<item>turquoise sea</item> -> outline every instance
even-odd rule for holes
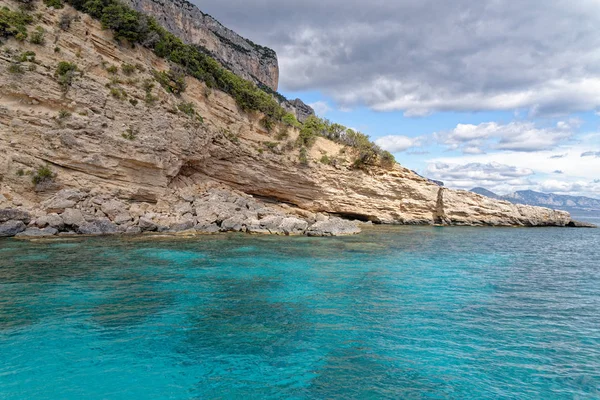
[[[266,237],[237,235],[209,236],[191,239],[127,238],[96,238],[42,242],[0,241],[0,399],[508,399],[600,399],[600,230],[545,228],[533,229],[483,228],[375,227],[358,236],[345,238]]]

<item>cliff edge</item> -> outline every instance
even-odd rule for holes
[[[125,3],[139,11],[154,17],[162,26],[189,44],[197,45],[209,52],[209,54],[231,71],[244,78],[255,83],[264,85],[275,91],[278,89],[279,71],[277,55],[272,49],[262,46],[242,37],[235,32],[227,28],[211,16],[202,12],[198,7],[184,0],[125,0]]]
[[[473,193],[443,188],[397,164],[387,168],[376,166],[358,170],[352,162],[352,149],[319,136],[308,151],[295,145],[300,130],[283,124],[266,128],[261,113],[243,111],[231,96],[207,86],[193,77],[185,77],[186,92],[175,94],[157,81],[156,71],[168,71],[169,64],[146,48],[117,42],[97,21],[68,7],[56,11],[40,3],[39,19],[31,29],[46,32],[42,44],[8,38],[0,56],[0,236],[24,235],[41,236],[68,233],[100,234],[151,231],[203,232],[232,231],[323,236],[360,232],[351,219],[368,223],[493,226],[567,226],[571,221],[569,213],[495,200]],[[70,21],[68,28],[60,25],[67,17]],[[16,3],[0,1],[14,9]]]

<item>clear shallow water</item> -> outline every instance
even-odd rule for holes
[[[156,399],[267,398],[312,399],[389,398],[600,399],[600,230],[542,229],[436,228],[376,228],[357,237],[324,239],[234,236],[217,236],[191,240],[97,239],[43,243],[0,241],[0,399]]]

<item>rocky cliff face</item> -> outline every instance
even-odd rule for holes
[[[278,87],[279,71],[276,53],[270,49],[256,44],[240,36],[233,31],[225,27],[212,17],[202,12],[194,5],[184,0],[123,0],[138,11],[143,12],[154,17],[163,27],[179,37],[186,43],[199,45],[225,66],[236,74],[256,83],[261,83],[276,91]]]
[[[65,32],[56,25],[62,14],[75,12],[66,8],[58,11],[45,9],[38,24],[46,30],[46,45],[36,45],[8,40],[0,60],[0,209],[25,210],[30,214],[0,221],[7,232],[21,231],[28,223],[33,236],[55,224],[69,232],[102,233],[171,229],[176,230],[237,230],[291,234],[317,234],[356,233],[356,229],[345,225],[336,217],[380,223],[514,226],[566,226],[570,221],[570,214],[544,208],[516,205],[471,193],[443,188],[398,165],[390,170],[375,168],[365,171],[353,169],[348,149],[320,137],[310,151],[307,166],[299,162],[299,151],[292,145],[299,132],[280,126],[269,134],[260,122],[262,116],[242,112],[231,97],[217,91],[210,91],[199,81],[188,78],[186,92],[179,97],[168,93],[152,80],[151,69],[168,70],[166,63],[145,49],[121,46],[95,21],[83,14]],[[61,60],[77,64],[78,70],[66,92],[59,83],[55,71]],[[115,71],[111,66],[119,67],[124,64],[137,65],[135,72]],[[326,165],[318,161],[325,155],[336,162]],[[35,52],[35,58],[23,56],[26,51]],[[222,209],[210,204],[226,204]]]

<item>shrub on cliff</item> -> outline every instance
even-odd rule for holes
[[[33,44],[39,45],[43,45],[45,42],[45,31],[42,27],[38,26],[31,35],[30,42]]]
[[[208,88],[216,88],[232,96],[243,111],[258,111],[264,114],[263,125],[268,129],[272,128],[274,123],[281,122],[301,129],[296,145],[300,147],[311,147],[319,135],[355,149],[357,166],[373,164],[378,157],[388,163],[391,155],[382,156],[382,150],[368,140],[368,136],[349,130],[345,127],[313,116],[301,124],[281,107],[276,99],[285,100],[282,96],[263,86],[259,87],[253,83],[242,78],[225,68],[198,46],[185,44],[182,40],[166,30],[153,18],[132,9],[118,0],[67,0],[74,8],[87,13],[101,21],[104,27],[113,30],[115,38],[129,41],[133,45],[138,44],[153,50],[155,54],[173,63],[170,71],[155,72],[155,78],[169,93],[178,94],[185,90],[185,73],[205,82]],[[151,104],[157,99],[146,89],[146,103]]]
[[[59,25],[60,29],[64,31],[68,31],[70,28],[73,21],[77,17],[73,15],[68,13],[64,13],[66,14],[62,14],[59,20]]]
[[[61,9],[65,6],[64,5],[62,0],[44,0],[45,5],[48,7],[52,7],[56,9]]]
[[[26,10],[32,10],[34,7],[35,0],[17,0],[21,7]]]
[[[321,157],[320,162],[323,164],[327,165],[331,165],[332,163],[332,161],[327,154],[325,154]]]
[[[76,73],[77,73],[78,69],[76,64],[64,61],[60,61],[58,65],[55,72],[55,76],[59,84],[60,84],[64,91],[67,91],[72,84],[74,78]]]
[[[122,132],[122,137],[125,139],[132,141],[136,139],[138,135],[139,131],[137,129],[129,127],[123,134]]]
[[[299,151],[299,157],[298,159],[301,165],[308,165],[308,151],[306,147],[301,147]]]
[[[35,61],[36,53],[32,51],[26,51],[22,53],[21,53],[17,60],[20,62],[33,62]]]
[[[20,40],[24,40],[27,36],[27,26],[33,22],[33,17],[25,12],[23,11],[12,11],[6,7],[2,7],[0,10],[0,37],[14,37]]]
[[[53,181],[55,176],[51,169],[46,165],[37,168],[36,172],[33,174],[32,179],[32,183],[36,185],[40,185],[40,184]]]
[[[136,66],[131,64],[125,63],[124,63],[121,65],[121,69],[124,75],[129,76],[136,72]]]
[[[153,73],[154,77],[161,85],[167,92],[178,95],[184,92],[186,88],[185,75],[180,68],[172,68],[168,71],[154,71]]]
[[[215,87],[233,96],[242,110],[247,111],[259,111],[263,113],[272,121],[280,121],[285,113],[274,98],[256,86],[222,67],[219,63],[195,46],[185,44],[178,38],[160,26],[154,19],[132,9],[116,0],[69,0],[70,4],[77,9],[87,13],[100,20],[105,28],[112,29],[116,39],[124,39],[134,44],[140,44],[153,50],[158,55],[180,66],[186,73],[206,83],[209,88]],[[185,89],[167,84],[168,90],[174,93],[180,93]],[[168,78],[173,82],[172,78],[163,75],[158,78]],[[160,79],[161,83],[167,83],[164,79]]]
[[[314,144],[318,136],[323,134],[326,127],[324,121],[319,118],[315,116],[310,116],[304,123],[302,126],[296,142],[297,146],[301,147],[304,146],[310,149]]]
[[[395,158],[389,151],[382,151],[380,155],[380,166],[387,169],[392,169],[396,163]]]
[[[292,127],[299,128],[303,125],[297,120],[295,115],[291,113],[286,113],[282,118],[282,122],[287,125]]]
[[[22,67],[21,63],[17,62],[12,62],[7,69],[8,72],[12,74],[24,74],[25,72],[24,68]]]
[[[261,119],[261,125],[265,128],[268,133],[271,133],[275,125],[275,122],[271,119],[267,117],[265,117]]]

